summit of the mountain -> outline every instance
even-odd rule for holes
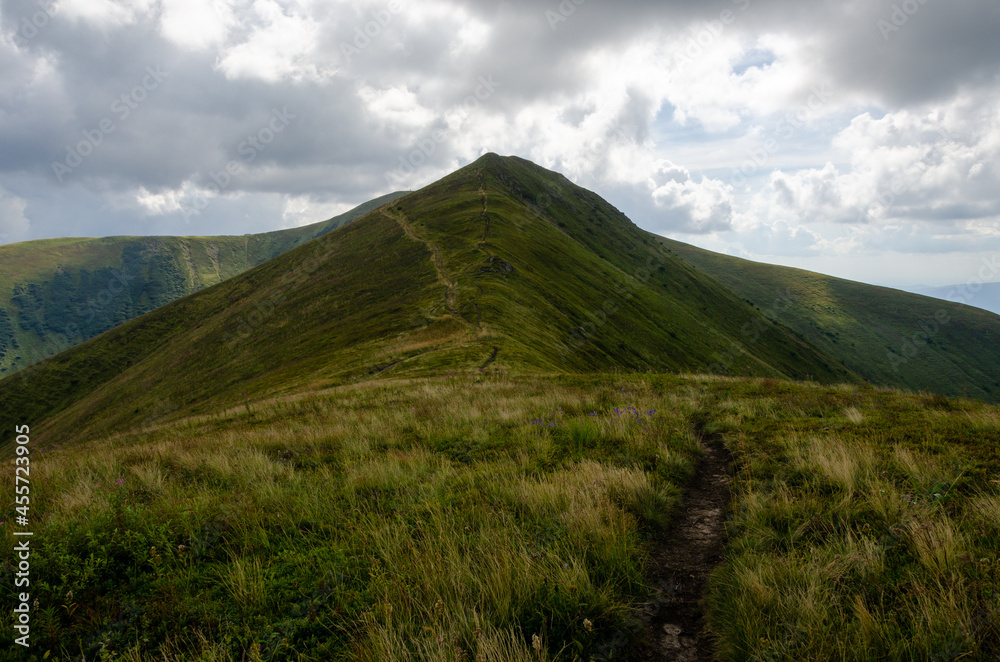
[[[76,436],[209,409],[216,403],[297,392],[381,376],[476,370],[489,365],[520,371],[593,372],[615,368],[664,371],[722,370],[738,375],[849,380],[857,376],[791,330],[773,322],[713,278],[672,254],[599,196],[523,159],[489,154],[425,188],[393,200],[351,222],[230,279],[149,312],[0,383],[4,416],[37,421],[43,433]],[[746,343],[745,329],[757,329],[754,342]]]

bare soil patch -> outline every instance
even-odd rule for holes
[[[695,476],[687,488],[684,500],[684,512],[679,515],[650,559],[647,575],[656,590],[652,600],[644,606],[643,615],[648,637],[626,658],[642,662],[711,662],[715,660],[712,637],[705,620],[702,602],[709,574],[723,560],[725,511],[730,497],[728,467],[730,463],[729,453],[719,442],[711,441],[704,444],[705,453]]]

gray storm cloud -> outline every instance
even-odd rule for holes
[[[311,3],[271,0],[160,1],[64,0],[54,3],[2,0],[0,15],[0,183],[5,241],[76,234],[193,233],[187,207],[200,196],[213,200],[198,213],[199,234],[258,231],[316,219],[389,190],[424,184],[488,150],[517,154],[565,172],[583,185],[604,191],[640,224],[660,232],[723,233],[762,223],[801,238],[811,210],[802,206],[778,217],[764,199],[865,206],[842,191],[876,188],[896,176],[912,137],[889,131],[858,146],[879,163],[880,184],[862,180],[837,142],[857,133],[851,121],[867,112],[877,121],[909,113],[950,125],[961,134],[941,143],[979,154],[949,175],[965,179],[938,188],[943,199],[919,201],[913,193],[893,211],[909,213],[917,224],[944,220],[959,204],[946,191],[968,192],[965,216],[994,224],[996,171],[989,160],[996,122],[1000,5],[982,0],[919,0],[829,3],[758,0],[611,2],[607,0]],[[828,85],[838,93],[795,137],[779,144],[753,172],[749,193],[733,186],[732,175],[781,114],[807,102],[817,85]],[[685,168],[687,180],[671,184],[656,181],[664,160]],[[296,118],[281,133],[267,131],[274,109],[285,109]],[[807,174],[821,171],[834,160],[838,179]],[[213,185],[233,162],[225,188]],[[985,116],[971,117],[968,106],[985,106]],[[290,199],[302,213],[289,217]],[[782,181],[769,193],[775,170]]]

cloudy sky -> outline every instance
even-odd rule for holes
[[[645,229],[722,252],[894,286],[954,284],[981,278],[1000,282],[1000,4],[993,0],[499,0],[0,0],[0,244],[56,236],[245,233],[290,227],[322,220],[384,192],[421,187],[488,151],[526,157],[600,193]]]

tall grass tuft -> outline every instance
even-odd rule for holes
[[[788,409],[759,406],[741,414],[738,427],[728,423],[734,407],[721,404],[710,413],[722,423],[727,444],[734,453],[739,470],[734,484],[728,559],[712,576],[708,600],[710,620],[718,638],[723,661],[764,660],[950,660],[983,661],[1000,659],[1000,636],[996,624],[1000,606],[997,534],[1000,529],[1000,503],[992,477],[1000,467],[1000,436],[987,425],[996,418],[997,408],[963,403],[967,415],[940,416],[919,398],[900,393],[847,393],[831,389],[791,395],[797,414],[789,416]],[[734,387],[726,396],[731,399],[740,393],[751,402],[768,402],[772,391],[765,382],[758,390]],[[951,409],[954,405],[946,400],[930,404]]]

